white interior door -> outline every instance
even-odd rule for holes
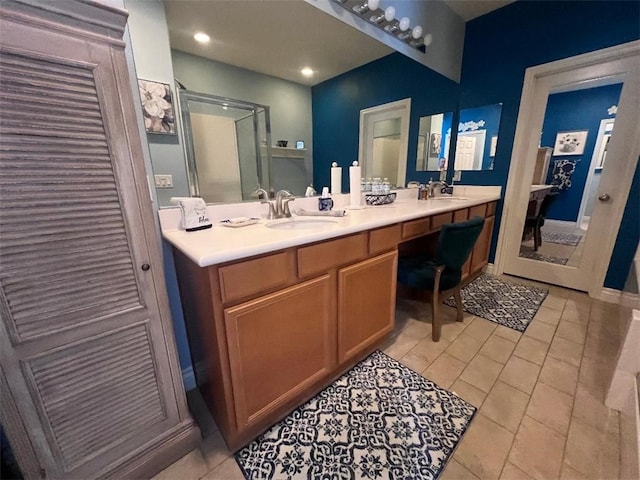
[[[457,140],[456,147],[455,161],[454,165],[457,170],[474,170],[474,161],[476,149],[476,138],[473,136],[459,136]]]
[[[593,296],[599,295],[602,288],[640,152],[640,41],[531,68],[526,73],[505,200],[495,268],[496,273],[507,273],[589,292]],[[570,91],[572,86],[602,85],[608,80],[610,84],[623,83],[613,134],[610,139],[606,163],[601,176],[589,229],[583,239],[583,253],[577,265],[561,265],[519,257],[521,241],[538,145],[549,94],[560,89]]]

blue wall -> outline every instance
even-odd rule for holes
[[[463,172],[462,183],[478,185],[506,185],[525,71],[528,67],[640,39],[640,1],[517,1],[467,23],[461,81],[460,86],[396,53],[312,88],[314,155],[314,185],[328,185],[330,163],[337,160],[344,167],[357,158],[359,109],[408,97],[412,97],[412,109],[408,158],[407,179],[426,181],[432,174],[415,171],[416,142],[419,116],[461,108],[499,103],[503,104],[498,143],[493,170]],[[610,265],[630,265],[636,246],[631,247],[619,236]],[[502,205],[500,201],[497,213],[498,227],[494,231],[490,260],[494,259]],[[622,220],[621,233],[634,225],[633,212],[629,211]],[[620,289],[624,285],[608,275],[605,286]],[[454,145],[456,140],[454,131],[451,141]],[[454,165],[449,161],[450,174]],[[459,120],[454,116],[454,124]]]
[[[541,145],[553,147],[558,132],[569,131],[588,131],[586,142],[583,154],[570,156],[554,155],[551,159],[546,183],[551,183],[554,161],[562,159],[576,160],[576,167],[571,179],[572,184],[570,188],[562,190],[554,201],[547,216],[551,219],[576,222],[578,215],[601,120],[607,118],[615,118],[615,115],[609,115],[607,109],[613,105],[617,105],[622,87],[622,84],[608,86],[551,95],[549,96],[543,126]]]
[[[425,182],[435,174],[426,172],[416,172],[417,142],[420,116],[457,110],[457,98],[458,84],[398,53],[395,53],[312,87],[314,174],[314,185],[317,189],[330,184],[330,164],[335,161],[344,168],[348,167],[358,156],[360,110],[374,106],[411,97],[411,106],[407,171],[407,181],[414,180]],[[343,191],[348,191],[348,175],[343,175]]]

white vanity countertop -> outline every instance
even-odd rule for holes
[[[181,211],[177,208],[160,209],[159,214],[163,237],[199,265],[203,267],[248,257],[282,249],[337,237],[401,222],[489,202],[500,198],[500,187],[479,187],[475,190],[458,186],[455,194],[460,199],[440,199],[416,200],[417,190],[400,190],[394,204],[379,206],[370,206],[357,210],[347,210],[347,215],[343,217],[327,217],[335,222],[312,229],[282,230],[265,227],[266,223],[274,221],[263,218],[255,224],[237,228],[230,228],[216,224],[221,220],[230,216],[265,216],[267,207],[256,202],[232,205],[208,206],[208,212],[214,224],[212,228],[193,232],[186,232],[179,227]],[[315,198],[300,198],[291,204],[292,212],[298,209],[317,210],[317,197]],[[334,210],[342,208],[348,201],[348,195],[333,196],[335,204]],[[299,217],[293,216],[302,220],[325,218],[308,216]],[[234,215],[228,214],[233,209]]]

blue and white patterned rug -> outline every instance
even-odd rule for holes
[[[573,246],[577,246],[583,236],[579,234],[564,233],[562,232],[546,232],[542,231],[542,239],[543,243],[545,242]]]
[[[461,289],[461,296],[464,310],[474,315],[519,331],[524,332],[548,294],[548,290],[531,286],[503,281],[491,275],[481,274],[479,277]],[[443,303],[455,308],[455,302],[452,296]]]
[[[236,459],[247,479],[410,479],[417,480],[438,478],[475,414],[476,408],[456,395],[441,388],[378,350],[358,364],[327,388],[236,454]]]
[[[520,251],[519,256],[521,257],[544,262],[562,265],[566,265],[569,259],[567,258],[558,257],[541,254],[537,252],[533,251],[526,250],[524,251]]]

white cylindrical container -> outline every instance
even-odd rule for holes
[[[342,168],[338,166],[336,162],[333,162],[331,169],[331,195],[341,194],[342,174]]]
[[[350,194],[350,206],[357,208],[361,207],[361,167],[356,164],[358,163],[354,161],[355,165],[349,167]]]

